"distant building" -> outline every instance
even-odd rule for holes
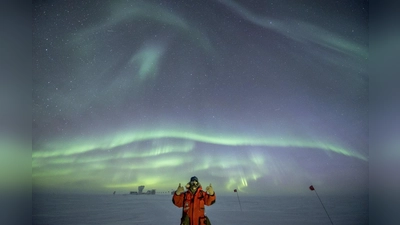
[[[141,185],[143,186],[139,186],[138,189],[138,194],[143,194],[143,190],[145,186]]]
[[[156,189],[151,189],[153,190],[149,190],[145,193],[151,195],[155,195],[156,193]]]
[[[137,193],[136,191],[131,191],[130,194],[141,195],[143,194],[154,195],[156,194],[156,189],[148,190],[145,194],[143,191],[145,186],[143,185],[139,186],[138,185],[138,189]]]

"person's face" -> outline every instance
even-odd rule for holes
[[[197,187],[198,183],[196,180],[192,180],[190,183],[191,186],[193,186]]]
[[[198,188],[199,184],[197,180],[196,179],[192,179],[190,182],[190,187],[192,191],[194,191]]]

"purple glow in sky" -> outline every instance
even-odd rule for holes
[[[195,174],[205,186],[212,183],[216,193],[228,193],[237,188],[241,193],[273,195],[305,194],[311,184],[318,186],[321,194],[368,193],[368,79],[367,75],[368,43],[368,1],[362,1],[270,1],[230,1],[226,0],[200,1],[127,1],[41,1],[33,4],[33,122],[32,178],[33,192],[84,192],[109,193],[115,191],[127,193],[141,185],[162,191],[174,189]]]

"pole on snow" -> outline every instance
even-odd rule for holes
[[[317,192],[313,186],[312,184],[309,188],[311,191],[315,191],[316,194],[324,209],[332,225],[333,225],[333,223],[329,215],[322,202],[318,194],[317,193]]]
[[[237,194],[238,201],[240,206],[241,212],[242,210],[242,209],[240,201],[237,189],[234,189],[234,193],[235,191]]]

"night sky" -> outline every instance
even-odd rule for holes
[[[236,187],[241,193],[271,195],[309,194],[308,186],[312,184],[320,194],[368,194],[368,1],[335,1],[281,1],[178,0],[68,1],[34,1],[33,9],[32,168],[33,192],[126,193],[136,190],[140,184],[160,192],[175,189],[179,183],[187,183],[191,176],[197,176],[204,188],[211,182],[216,193],[232,193]]]

